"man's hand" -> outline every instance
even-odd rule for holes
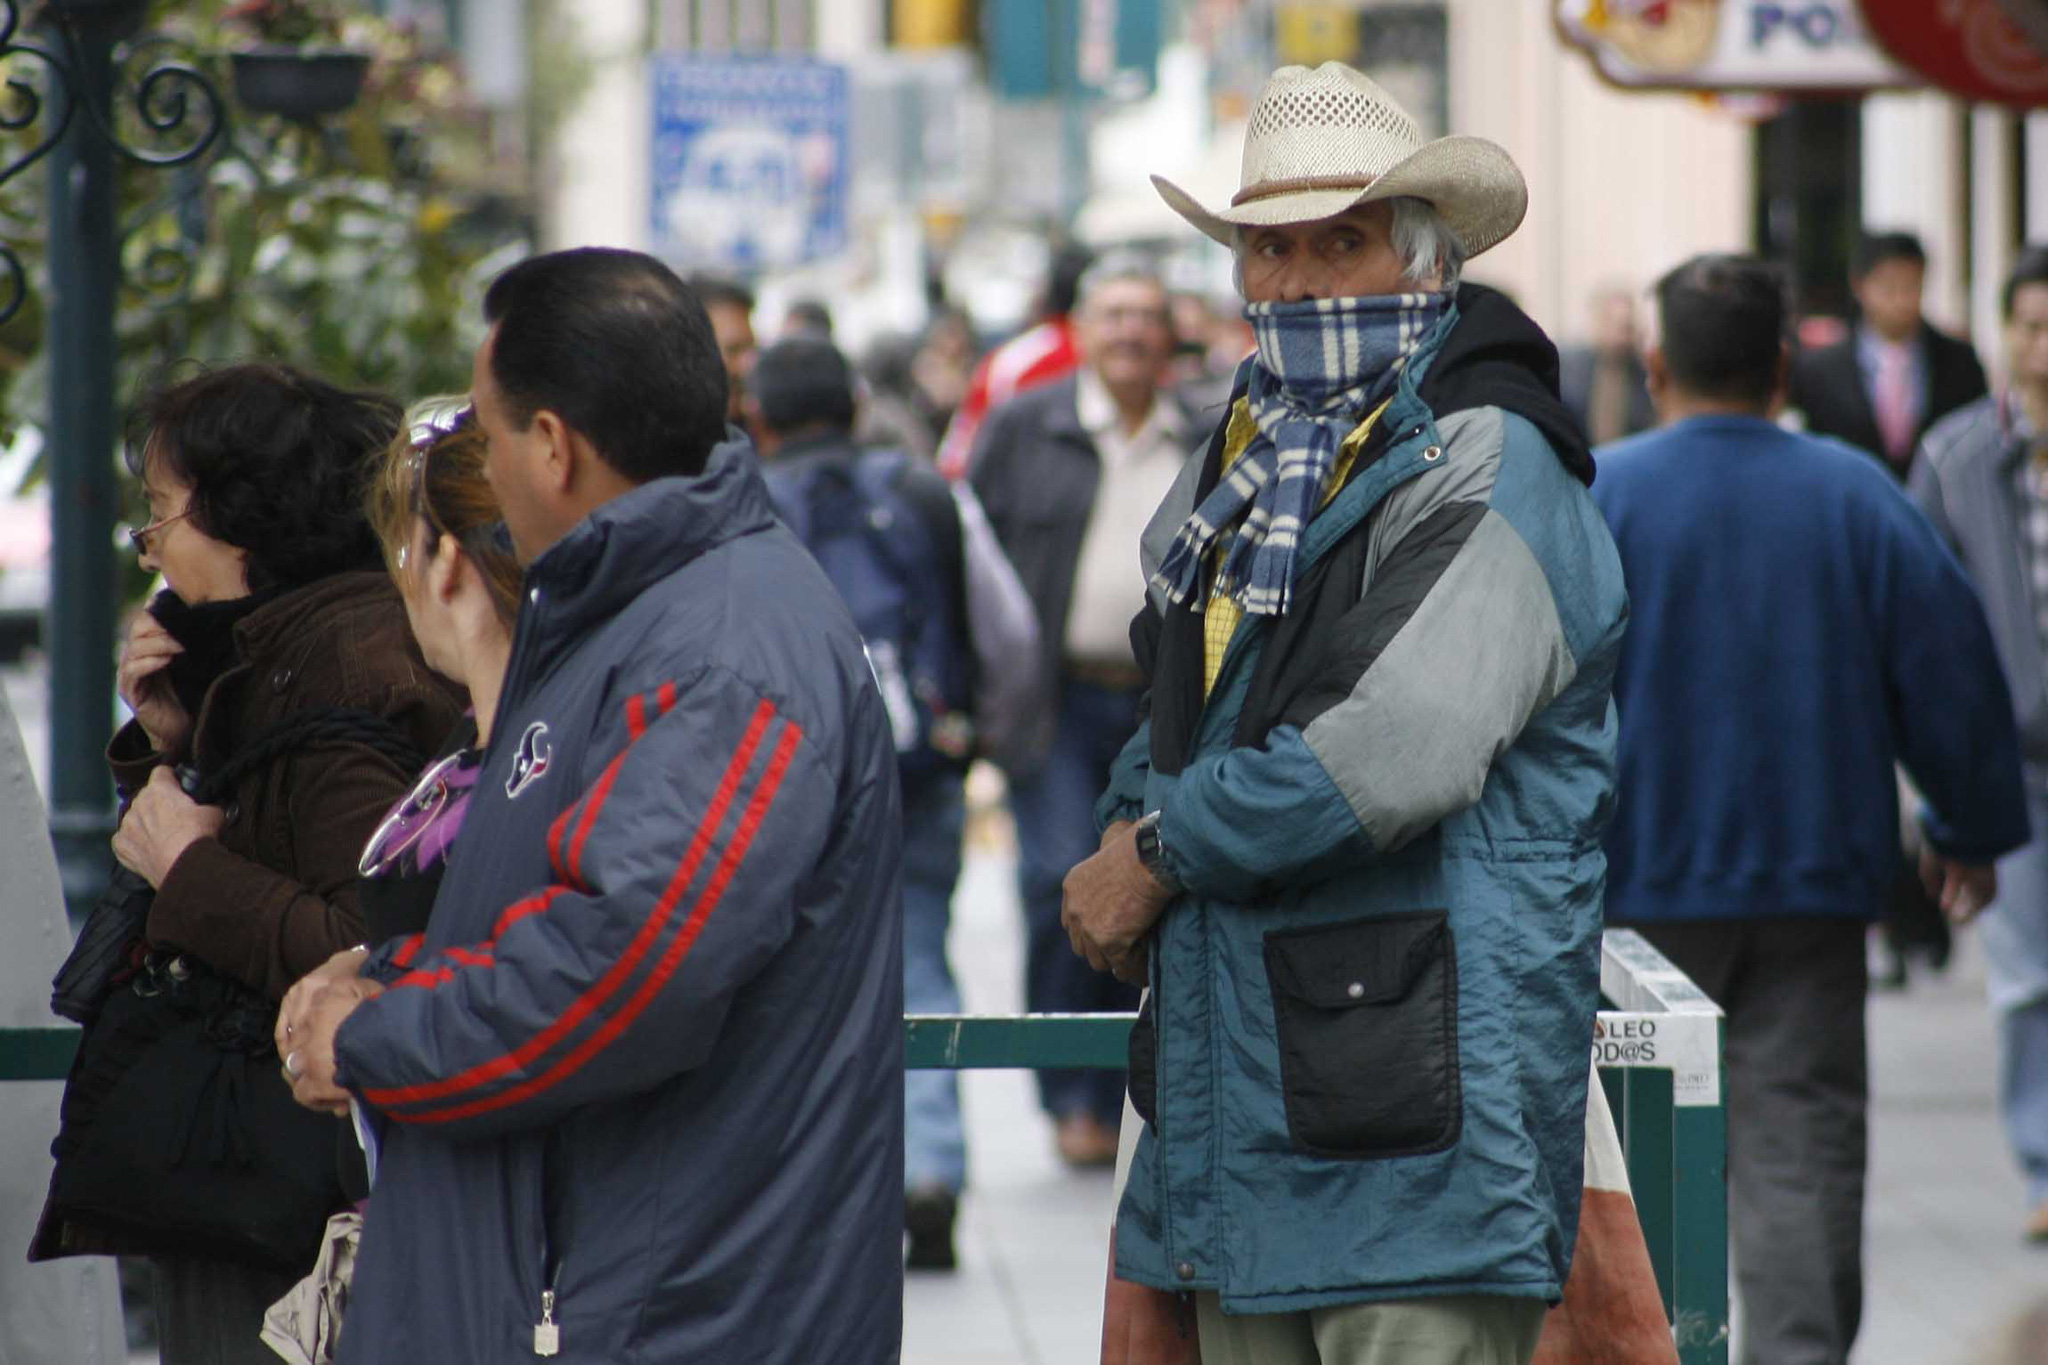
[[[1172,897],[1139,860],[1131,822],[1120,822],[1106,830],[1099,852],[1071,869],[1064,882],[1062,920],[1076,953],[1098,970],[1112,971],[1120,979],[1142,986],[1147,978],[1146,958],[1138,945]]]
[[[160,889],[172,866],[192,843],[218,835],[225,822],[220,808],[199,805],[183,792],[169,766],[159,766],[152,771],[149,781],[131,803],[113,837],[112,848],[120,863],[144,878],[152,887]]]
[[[359,994],[355,989],[362,984],[361,967],[367,957],[367,949],[358,947],[335,954],[319,967],[302,977],[286,994],[281,1003],[274,1029],[274,1042],[280,1058],[291,1052],[297,1038],[308,1025],[314,1008],[329,995],[338,991]]]
[[[382,993],[382,985],[360,977],[332,986],[301,1014],[301,1022],[293,1024],[289,1049],[280,1050],[285,1074],[296,1101],[308,1109],[340,1115],[348,1112],[349,1093],[335,1084],[334,1040],[339,1027],[362,1002]]]
[[[193,722],[172,690],[166,667],[184,649],[146,609],[135,613],[117,668],[117,693],[128,704],[156,752],[173,759],[184,756]]]
[[[1920,856],[1920,873],[1923,886],[1931,898],[1936,900],[1951,923],[1960,926],[1968,923],[1996,898],[1997,879],[1995,865],[1966,863],[1942,856],[1929,845],[1923,844]]]

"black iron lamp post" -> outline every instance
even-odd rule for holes
[[[52,524],[52,586],[45,633],[49,667],[49,814],[66,898],[75,919],[89,907],[105,882],[113,820],[112,784],[99,757],[108,728],[114,684],[114,629],[117,595],[113,539],[120,494],[112,459],[116,441],[115,321],[120,274],[116,161],[163,169],[197,162],[217,143],[226,125],[226,110],[214,85],[196,67],[174,60],[156,61],[140,74],[129,95],[136,120],[153,136],[176,145],[144,150],[123,141],[116,124],[117,49],[136,33],[147,9],[146,0],[48,0],[35,38],[22,39],[16,0],[0,0],[0,58],[30,57],[49,74],[49,105],[25,79],[10,78],[0,128],[41,134],[29,149],[0,168],[0,184],[48,157],[48,208],[46,333],[50,400],[46,438]],[[0,322],[19,310],[29,286],[20,260],[0,243]]]

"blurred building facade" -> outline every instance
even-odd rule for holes
[[[464,46],[503,68],[524,33],[535,80],[564,65],[580,73],[578,98],[538,141],[545,240],[650,246],[650,61],[670,52],[785,54],[845,64],[852,89],[850,229],[843,253],[765,274],[764,301],[815,293],[847,313],[850,337],[916,328],[941,292],[996,331],[1023,319],[1048,237],[1070,232],[1091,242],[1148,241],[1170,252],[1182,282],[1219,293],[1228,288],[1228,261],[1157,203],[1147,176],[1167,173],[1205,197],[1234,191],[1243,118],[1267,71],[1286,61],[1348,60],[1374,73],[1431,129],[1488,136],[1510,149],[1531,182],[1531,215],[1521,231],[1475,266],[1474,277],[1506,288],[1563,340],[1582,339],[1590,324],[1585,303],[1605,286],[1645,287],[1668,266],[1699,250],[1760,250],[1791,266],[1804,308],[1827,313],[1845,307],[1847,257],[1859,227],[1906,228],[1921,234],[1931,255],[1928,314],[1996,354],[1997,286],[2023,239],[2048,237],[2048,118],[1913,88],[1854,93],[1719,95],[1623,88],[1563,34],[1570,0],[608,0],[447,1],[461,16]],[[1859,0],[1814,0],[1808,5],[1722,0],[1722,23],[1755,25],[1803,10],[1851,28]],[[556,14],[551,31],[533,23],[536,5]]]

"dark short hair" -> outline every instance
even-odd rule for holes
[[[547,409],[589,440],[604,461],[632,482],[701,473],[711,449],[724,437],[728,379],[710,322],[699,299],[668,266],[643,253],[607,248],[581,248],[529,257],[496,277],[485,295],[484,314],[495,327],[490,372],[522,429]]]
[[[1785,278],[1775,266],[1751,256],[1708,254],[1693,257],[1664,276],[1655,287],[1660,313],[1661,348],[1667,368],[1679,387],[1699,397],[1767,403],[1779,383],[1782,348],[1787,334],[1787,302]]]
[[[125,464],[139,478],[152,466],[190,487],[191,520],[207,535],[246,552],[249,587],[256,593],[300,587],[341,572],[379,567],[379,547],[361,505],[364,488],[380,456],[400,431],[402,409],[382,393],[347,390],[292,367],[271,363],[243,363],[210,368],[179,367],[160,375],[137,397],[128,420]]]
[[[2034,285],[2048,285],[2048,245],[2031,245],[2022,250],[2002,289],[2002,318],[2008,322],[2012,318],[2018,292],[2023,287]]]
[[[847,359],[831,342],[808,336],[793,336],[776,341],[757,354],[748,385],[766,428],[781,435],[813,426],[851,428],[856,412],[855,380]]]
[[[752,291],[740,282],[729,277],[707,273],[697,273],[689,277],[687,285],[706,309],[717,307],[733,307],[750,314],[755,310],[756,298]]]
[[[1927,256],[1920,239],[1912,233],[1900,231],[1865,233],[1860,239],[1852,263],[1852,273],[1855,279],[1862,279],[1878,266],[1894,261],[1903,261],[1925,268]]]
[[[1078,245],[1067,245],[1054,250],[1049,266],[1046,293],[1046,311],[1049,316],[1060,317],[1072,313],[1077,303],[1081,280],[1093,263],[1095,255],[1086,248]]]
[[[786,320],[827,340],[832,338],[834,329],[833,318],[829,308],[823,301],[813,298],[803,298],[790,303],[786,310]]]

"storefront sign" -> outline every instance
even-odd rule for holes
[[[1556,18],[1565,39],[1587,50],[1606,79],[1630,87],[1701,90],[1846,91],[1918,84],[1917,77],[1894,62],[1871,38],[1853,0],[1558,0]]]
[[[2009,0],[1861,0],[1868,27],[1879,43],[1931,82],[1963,98],[2021,105],[2048,105],[2048,55],[2038,48],[2008,12]]]

